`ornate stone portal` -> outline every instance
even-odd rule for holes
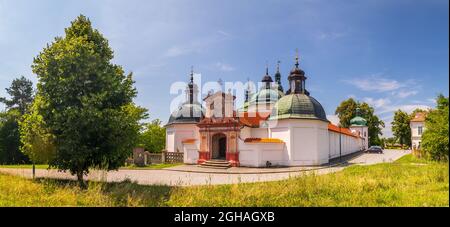
[[[217,92],[217,93],[208,95],[204,100],[207,108],[206,111],[205,118],[200,121],[197,125],[199,128],[200,137],[201,137],[198,163],[200,164],[212,159],[226,160],[233,166],[239,166],[239,156],[237,139],[239,136],[241,126],[234,110],[234,104],[235,96],[229,93]]]

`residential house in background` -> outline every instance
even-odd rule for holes
[[[422,137],[422,135],[425,129],[425,123],[426,113],[424,112],[418,112],[411,120],[410,122],[411,134],[412,148],[413,150],[420,149],[421,145]]]

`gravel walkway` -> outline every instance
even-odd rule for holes
[[[409,153],[411,151],[395,150],[385,150],[384,154],[363,154],[349,160],[346,164],[337,166],[309,167],[269,168],[271,169],[243,168],[231,168],[227,170],[206,169],[195,166],[181,166],[158,170],[126,170],[112,171],[107,173],[104,171],[94,171],[89,174],[88,180],[105,180],[109,182],[118,182],[129,179],[140,184],[151,185],[161,185],[184,186],[200,185],[219,184],[227,184],[257,182],[272,181],[286,179],[304,174],[313,173],[320,175],[339,171],[350,165],[368,165],[386,162],[392,162]],[[36,169],[36,177],[54,178],[61,179],[76,179],[68,173],[59,172],[55,170]],[[32,174],[31,169],[16,169],[0,168],[0,172],[10,174],[31,178]]]

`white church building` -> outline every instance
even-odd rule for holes
[[[185,164],[241,166],[250,167],[285,166],[311,166],[327,164],[332,159],[367,149],[368,145],[368,132],[367,121],[355,113],[356,117],[351,120],[351,126],[347,128],[342,128],[330,123],[321,104],[306,89],[306,78],[304,70],[300,69],[297,56],[295,65],[288,77],[288,90],[284,92],[281,81],[281,74],[278,66],[273,81],[267,69],[261,81],[264,85],[254,94],[250,94],[249,90],[246,91],[244,105],[239,108],[235,107],[235,97],[229,92],[208,93],[201,104],[198,100],[198,88],[193,79],[193,72],[191,72],[191,79],[186,91],[186,101],[175,111],[171,115],[166,127],[166,152],[183,152]]]

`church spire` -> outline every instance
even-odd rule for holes
[[[272,78],[269,74],[268,64],[266,64],[266,73],[263,78],[261,82],[263,82],[265,85],[266,90],[268,88],[270,88],[270,84],[273,82]]]
[[[280,64],[282,62],[278,61],[277,62],[277,70],[275,74],[275,80],[278,87],[278,90],[282,92],[283,92],[283,88],[281,82]]]
[[[290,87],[290,90],[287,92],[290,94],[304,94],[309,95],[309,92],[306,90],[305,85],[305,81],[307,78],[304,71],[303,70],[299,68],[299,59],[298,48],[296,51],[295,65],[294,69],[292,69],[288,78]]]
[[[248,102],[249,101],[250,91],[250,81],[248,77],[247,80],[247,87],[245,91],[245,102]]]
[[[190,82],[190,84],[193,84],[194,77],[193,79],[194,75],[194,68],[192,65],[191,67]]]
[[[197,99],[198,88],[197,87],[194,83],[194,70],[193,66],[191,66],[190,79],[189,83],[188,84],[186,93],[187,95],[187,101],[191,104],[193,104]]]

